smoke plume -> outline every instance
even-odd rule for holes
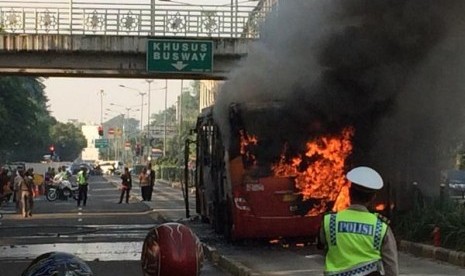
[[[373,166],[381,172],[386,180],[399,184],[417,181],[430,191],[435,191],[439,184],[439,170],[453,167],[454,154],[465,133],[463,105],[465,98],[464,84],[465,46],[465,22],[462,16],[465,12],[465,0],[281,0],[276,14],[269,15],[263,26],[260,39],[252,47],[246,60],[229,77],[218,97],[214,112],[215,118],[220,121],[224,140],[228,142],[229,133],[228,120],[228,108],[231,103],[258,103],[281,102],[284,106],[260,123],[258,132],[269,135],[267,146],[270,157],[283,150],[281,141],[286,141],[292,151],[299,152],[304,145],[303,141],[321,135],[331,135],[348,126],[355,127],[354,150],[349,166],[362,165]]]

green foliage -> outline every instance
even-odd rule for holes
[[[65,124],[57,122],[50,114],[48,110],[47,101],[44,91],[44,85],[41,78],[25,77],[0,77],[0,119],[0,128],[3,132],[0,136],[0,163],[8,161],[18,161],[37,162],[43,159],[43,155],[48,154],[48,149],[51,144],[54,144],[56,153],[60,155],[63,160],[71,160],[77,157],[80,152],[86,145],[86,141],[80,129],[71,124]]]
[[[88,145],[85,137],[82,132],[81,129],[70,123],[65,124],[58,122],[51,127],[51,140],[55,147],[55,152],[59,155],[61,160],[65,161],[72,161],[78,157],[82,150],[84,148]]]
[[[174,106],[170,107],[166,110],[154,115],[154,125],[163,125],[165,113],[166,117],[167,126],[175,127],[177,130],[175,134],[167,140],[166,156],[156,160],[157,165],[181,167],[184,166],[184,158],[185,140],[188,138],[192,138],[190,132],[195,126],[197,117],[199,113],[199,90],[200,88],[199,81],[193,81],[190,88],[185,88],[182,94],[181,109],[181,126],[176,116],[176,109]],[[157,147],[163,148],[163,139],[157,139],[156,142]]]
[[[465,251],[465,205],[449,200],[437,200],[421,208],[417,206],[412,210],[406,213],[398,215],[393,222],[397,238],[409,240],[414,242],[431,243],[432,239],[431,233],[436,224],[441,230],[441,238],[442,246],[448,248],[461,251]]]
[[[29,77],[0,77],[0,119],[0,129],[2,129],[2,134],[0,137],[0,161],[13,160],[33,161],[40,160],[45,151],[49,138],[49,127],[54,120],[49,114],[46,103],[47,101],[43,91],[44,87],[40,79]]]

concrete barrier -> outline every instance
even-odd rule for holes
[[[220,254],[215,248],[210,246],[206,244],[203,244],[203,248],[205,256],[205,258],[209,260],[216,265],[235,276],[251,276],[256,275],[248,268],[242,264],[227,257]]]
[[[399,250],[413,255],[419,257],[429,258],[445,262],[462,267],[465,267],[465,252],[461,252],[447,249],[441,247],[437,247],[430,245],[418,243],[402,240],[399,244]]]

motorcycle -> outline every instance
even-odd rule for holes
[[[58,199],[63,200],[67,200],[71,198],[75,199],[76,201],[78,198],[78,187],[77,183],[71,182],[68,180],[62,180],[57,183],[54,183],[50,185],[47,185],[46,193],[46,197],[48,201],[54,201]]]

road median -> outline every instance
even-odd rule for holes
[[[403,240],[399,242],[399,250],[413,255],[418,257],[429,258],[445,262],[462,267],[465,267],[465,252],[461,252],[447,249],[441,247],[437,247],[430,245],[418,243]]]

